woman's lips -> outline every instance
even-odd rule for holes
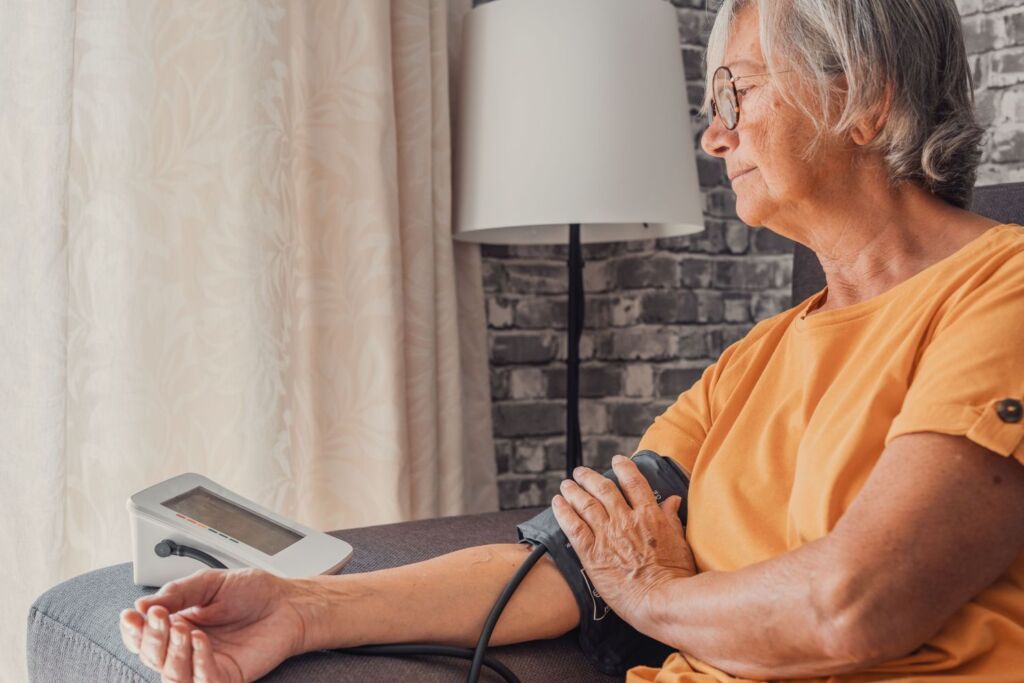
[[[734,181],[746,175],[755,170],[756,170],[756,167],[748,170],[734,177],[733,180]]]

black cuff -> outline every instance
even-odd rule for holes
[[[580,561],[549,507],[533,518],[517,526],[519,542],[545,546],[572,591],[580,611],[579,642],[582,651],[598,670],[608,675],[619,676],[633,666],[644,665],[658,667],[675,649],[639,632],[612,611],[592,586]],[[686,524],[688,480],[681,468],[669,459],[649,451],[643,451],[633,456],[634,461],[650,483],[659,503],[672,495],[681,495],[683,500],[679,513],[682,524]],[[618,483],[613,471],[604,474]]]

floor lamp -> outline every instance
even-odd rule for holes
[[[455,239],[488,244],[569,244],[569,290],[566,440],[566,478],[583,461],[578,414],[579,342],[584,320],[581,244],[677,236],[703,231],[703,198],[699,187],[675,9],[665,0],[498,0],[472,8],[464,22],[455,128]]]

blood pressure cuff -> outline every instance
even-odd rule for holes
[[[632,666],[643,665],[658,667],[675,649],[639,632],[619,617],[603,600],[591,583],[578,557],[549,507],[538,515],[517,526],[518,542],[545,546],[573,593],[580,611],[579,642],[582,651],[598,670],[608,675],[619,676]],[[683,501],[678,512],[684,528],[687,522],[687,498],[689,481],[683,470],[671,459],[649,451],[641,451],[631,458],[648,481],[659,503],[672,495],[680,495]],[[619,485],[613,469],[603,474]]]

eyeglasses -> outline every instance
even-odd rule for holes
[[[712,80],[712,93],[711,106],[708,116],[709,127],[713,124],[716,114],[720,115],[727,129],[734,130],[738,124],[740,110],[739,105],[739,97],[735,85],[736,80],[758,76],[773,75],[770,73],[756,74],[734,77],[728,67],[722,66],[715,70]],[[794,70],[786,70],[772,73],[787,73]]]

